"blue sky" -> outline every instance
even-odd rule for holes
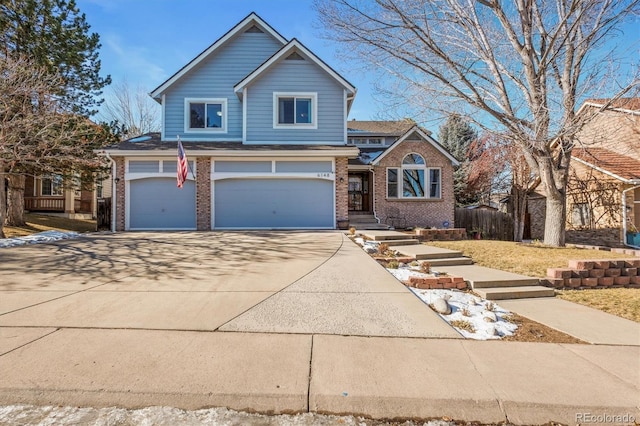
[[[162,83],[250,13],[255,12],[259,15],[287,39],[297,38],[344,77],[358,88],[358,92],[349,117],[363,120],[389,118],[394,112],[387,113],[383,104],[377,102],[372,89],[373,73],[366,74],[360,71],[361,64],[337,58],[335,45],[321,38],[321,30],[317,28],[316,14],[312,9],[312,0],[76,0],[80,10],[85,14],[93,32],[100,34],[102,46],[100,55],[103,74],[110,74],[115,83],[126,80],[133,89],[139,85],[149,92]],[[606,52],[616,45],[624,46],[624,60],[620,65],[627,70],[638,62],[638,48],[640,37],[640,27],[637,19],[624,26],[620,37],[609,42],[601,51]],[[433,120],[422,124],[436,134],[441,121]]]
[[[376,119],[375,115],[380,108],[371,97],[370,82],[359,72],[354,70],[357,66],[338,59],[335,50],[328,41],[320,39],[320,32],[315,23],[315,13],[311,8],[312,0],[152,0],[77,0],[78,7],[85,14],[92,31],[100,35],[102,46],[100,53],[103,74],[111,74],[114,83],[126,79],[132,88],[139,84],[149,92],[162,83],[249,14],[254,11],[287,39],[296,38],[357,87],[358,91],[350,116],[359,120]]]

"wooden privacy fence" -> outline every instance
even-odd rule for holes
[[[481,238],[502,240],[509,241],[513,241],[513,218],[508,214],[493,210],[483,210],[475,209],[455,208],[455,226],[458,228],[465,228],[470,236],[480,231]]]

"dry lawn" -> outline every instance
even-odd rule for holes
[[[636,322],[640,322],[640,289],[616,288],[610,289],[574,290],[563,290],[556,292],[559,298],[584,305],[601,310],[605,312],[631,320]]]
[[[628,258],[628,255],[612,253],[608,251],[591,250],[572,248],[559,248],[530,244],[521,244],[513,242],[490,240],[463,240],[461,241],[438,241],[428,242],[429,245],[450,249],[462,251],[465,256],[472,257],[475,263],[479,265],[539,278],[545,277],[547,268],[566,267],[570,259],[601,259]]]
[[[465,256],[472,257],[475,263],[479,265],[540,278],[546,277],[546,268],[566,267],[570,259],[603,259],[626,258],[630,256],[605,251],[568,248],[556,248],[530,244],[520,244],[513,242],[486,240],[465,240],[461,241],[434,241],[427,244],[439,247],[462,251]],[[634,321],[640,322],[640,289],[626,288],[574,290],[556,291],[559,298],[578,303]]]
[[[29,213],[24,215],[27,226],[23,227],[3,227],[6,238],[25,236],[49,230],[69,231],[73,231],[81,233],[96,231],[96,220],[90,220],[70,219],[54,216]]]

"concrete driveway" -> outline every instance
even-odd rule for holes
[[[640,346],[559,345],[510,342],[477,342],[465,340],[350,240],[339,232],[178,232],[103,234],[55,243],[0,249],[0,405],[22,404],[136,408],[163,405],[187,409],[218,407],[269,413],[321,412],[362,414],[380,418],[450,418],[488,423],[541,424],[553,420],[573,424],[578,413],[625,414],[640,418],[638,407]]]
[[[319,333],[375,336],[460,337],[449,326],[339,232],[222,232],[210,233],[180,232],[176,233],[132,233],[86,237],[52,244],[17,247],[0,251],[0,326],[69,328],[268,332],[289,333]]]

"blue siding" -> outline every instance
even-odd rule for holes
[[[320,67],[308,59],[303,61],[297,60],[282,60],[261,76],[252,84],[248,87],[247,112],[247,138],[246,143],[302,144],[347,144],[344,139],[345,121],[344,110],[346,106],[344,100],[344,88]],[[317,129],[273,129],[273,96],[273,92],[317,92]]]
[[[266,33],[244,33],[238,34],[173,85],[166,93],[165,118],[165,139],[174,140],[178,134],[183,140],[202,138],[210,140],[242,140],[242,105],[233,90],[233,86],[239,82],[283,46],[279,42]],[[184,98],[227,98],[227,133],[184,133]]]

